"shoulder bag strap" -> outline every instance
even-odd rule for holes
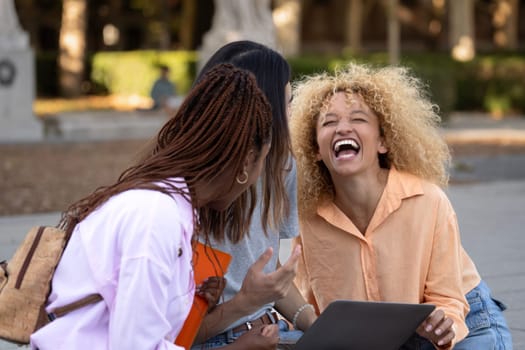
[[[102,297],[99,293],[95,293],[82,298],[79,300],[63,306],[52,309],[47,315],[51,321],[66,314],[70,312],[88,305],[96,303],[104,299]],[[72,235],[73,231],[75,227],[78,223],[78,218],[72,217],[69,221],[65,231],[65,245],[66,247]]]

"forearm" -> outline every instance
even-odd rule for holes
[[[195,343],[198,344],[220,333],[230,325],[241,318],[246,316],[256,311],[258,308],[248,305],[244,302],[242,294],[238,293],[235,297],[228,301],[217,305],[211,312],[207,314],[203,321],[195,340]]]
[[[288,320],[292,322],[295,315],[300,308],[307,303],[295,285],[296,284],[292,284],[288,293],[285,297],[275,302],[275,308]],[[314,308],[310,307],[307,307],[298,314],[296,318],[296,323],[299,330],[305,331],[310,327],[317,317]]]

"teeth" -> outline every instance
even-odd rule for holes
[[[334,146],[334,150],[337,152],[339,152],[340,147],[343,145],[349,145],[353,147],[354,149],[358,149],[359,146],[358,145],[356,141],[352,139],[347,139],[345,140],[341,140],[336,142]]]

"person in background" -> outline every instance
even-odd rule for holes
[[[416,334],[404,345],[403,349],[512,349],[511,336],[502,312],[505,308],[502,303],[492,298],[490,290],[481,278],[474,264],[462,246],[455,212],[442,188],[448,183],[449,149],[440,134],[436,106],[430,102],[420,81],[404,67],[375,68],[352,63],[332,74],[319,74],[308,77],[297,84],[292,109],[291,126],[293,149],[297,159],[300,227],[300,237],[295,242],[303,247],[296,282],[305,296],[321,313],[332,300],[341,299],[435,304],[436,309],[419,327]]]
[[[272,137],[271,107],[252,74],[225,64],[212,68],[191,91],[179,110],[160,130],[148,155],[124,172],[114,184],[101,188],[70,206],[61,220],[62,227],[78,222],[55,272],[46,310],[50,314],[55,308],[92,295],[101,295],[102,301],[85,306],[56,319],[31,335],[31,346],[35,349],[183,349],[173,343],[188,314],[196,291],[192,265],[192,246],[198,238],[208,243],[209,239],[239,241],[245,236],[257,196],[249,188],[258,178],[269,150]],[[264,327],[259,335],[276,343],[278,336],[278,327]],[[242,345],[251,344],[249,335],[238,341]]]
[[[225,45],[217,51],[204,66],[196,80],[197,84],[207,72],[218,64],[226,62],[254,74],[260,87],[264,92],[272,107],[272,143],[261,178],[257,184],[257,192],[261,200],[256,206],[253,219],[247,235],[237,243],[227,240],[223,242],[212,242],[213,246],[232,255],[232,261],[226,275],[226,284],[222,301],[205,319],[193,349],[234,348],[239,345],[235,340],[242,334],[259,332],[258,327],[263,324],[278,324],[280,328],[280,343],[295,343],[305,330],[312,324],[316,317],[312,307],[306,303],[293,283],[300,250],[296,248],[286,263],[281,266],[278,260],[280,240],[295,237],[298,233],[295,165],[292,157],[288,124],[288,110],[291,99],[290,70],[288,63],[279,53],[263,45],[250,41],[237,41]],[[242,349],[275,349],[275,344],[254,343],[250,346]],[[274,306],[289,322],[282,320],[273,310]],[[294,329],[290,329],[289,324],[293,324]]]
[[[150,97],[152,98],[153,102],[152,110],[163,110],[169,113],[174,112],[179,105],[181,100],[177,96],[177,91],[176,86],[169,78],[170,70],[168,66],[164,65],[159,66],[160,71],[160,75],[158,79],[153,83],[150,93]]]

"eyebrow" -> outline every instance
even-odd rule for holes
[[[352,115],[359,114],[363,114],[367,116],[369,116],[369,114],[365,111],[361,109],[356,109],[358,110],[353,110],[348,114]],[[324,117],[330,117],[334,116],[335,117],[339,116],[339,113],[335,112],[327,111],[329,112],[324,113]]]
[[[363,114],[367,116],[369,116],[369,112],[368,114],[365,110],[359,109],[355,110],[354,110],[350,112],[350,115],[359,114]]]

